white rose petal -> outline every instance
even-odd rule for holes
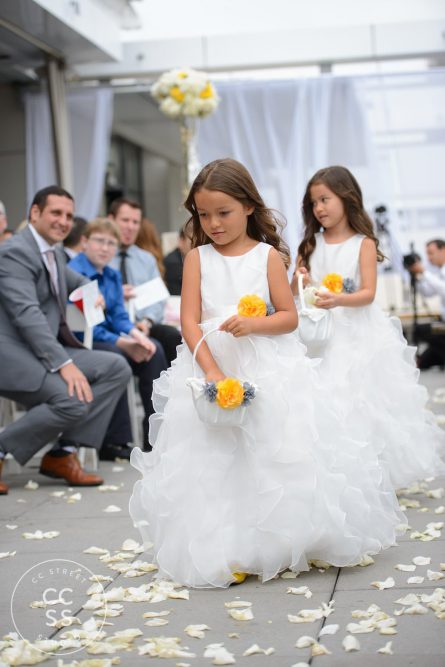
[[[419,599],[417,595],[412,593],[411,594],[407,594],[406,596],[395,601],[397,603],[395,604],[408,605],[412,605],[417,603]]]
[[[267,656],[272,655],[275,651],[274,647],[270,647],[266,649],[261,648],[256,644],[254,644],[246,650],[242,655],[244,656],[242,657],[247,657],[256,654],[263,654]]]
[[[133,539],[128,538],[124,541],[121,547],[122,551],[134,551],[139,549],[141,545],[136,541]]]
[[[248,621],[253,620],[254,616],[251,608],[246,608],[244,609],[228,609],[228,613],[234,620],[241,621]]]
[[[115,505],[109,505],[102,511],[109,513],[121,512],[122,510],[121,508]]]
[[[357,565],[361,567],[365,567],[375,563],[374,559],[369,555],[365,555],[362,559]]]
[[[46,539],[52,539],[60,535],[60,532],[56,531],[49,531],[45,532],[38,530],[33,533],[27,532],[21,534],[26,539],[34,540],[39,539],[37,540]]]
[[[402,571],[408,572],[412,572],[416,570],[416,566],[415,564],[411,565],[401,564],[397,564],[396,566],[395,564],[395,569]]]
[[[419,603],[418,603],[404,609],[403,613],[407,615],[423,615],[428,613],[428,609]]]
[[[310,636],[301,636],[297,641],[295,644],[296,647],[301,649],[302,648],[306,648],[312,646],[315,642],[316,644],[316,639]]]
[[[188,625],[184,630],[184,632],[193,638],[202,639],[205,637],[205,630],[210,630],[211,628],[204,624],[195,624],[193,625]]]
[[[378,653],[383,654],[389,655],[393,655],[392,646],[392,641],[390,641],[384,646],[377,650]]]
[[[11,557],[15,556],[17,552],[15,551],[8,551],[6,552],[0,552],[0,559],[5,559],[3,558]]]
[[[221,644],[211,644],[206,647],[204,654],[204,658],[213,658],[212,664],[218,665],[235,664],[235,659],[233,655]]]
[[[67,503],[73,503],[77,502],[81,500],[82,496],[80,492],[78,492],[68,496],[67,501]]]
[[[438,506],[434,511],[434,513],[438,515],[440,514],[444,514],[445,512],[445,506],[441,505],[442,506]]]
[[[147,620],[145,623],[146,626],[153,627],[159,627],[165,625],[166,625],[170,622],[166,619],[158,618],[154,618]]]
[[[357,651],[361,650],[360,649],[360,644],[356,637],[351,635],[346,635],[342,642],[343,647],[346,652]]]
[[[149,612],[145,612],[142,617],[145,618],[150,618],[161,617],[169,615],[171,612],[167,610],[163,610],[165,611]]]
[[[340,626],[337,624],[331,624],[329,625],[325,625],[320,631],[318,636],[320,637],[324,635],[332,635],[336,634],[339,629]]]
[[[92,546],[82,551],[84,552],[83,553],[95,555],[102,555],[109,554],[109,550],[103,548],[95,547],[97,546]]]
[[[15,530],[18,526],[19,525],[13,524],[8,524],[7,523],[6,528],[10,530]]]
[[[427,571],[427,576],[428,580],[432,581],[436,581],[444,578],[445,575],[440,572],[430,570],[429,568]]]
[[[313,657],[325,655],[330,655],[331,653],[325,646],[316,642],[312,645],[311,650],[311,656]]]
[[[288,587],[286,591],[287,594],[299,595],[303,595],[307,598],[313,597],[311,592],[307,586],[302,586],[297,588],[293,587]]]
[[[417,556],[419,557],[414,557],[412,560],[415,565],[429,565],[431,562],[431,558],[429,557]]]
[[[246,601],[237,600],[233,601],[224,603],[225,607],[230,608],[251,607],[253,603]]]
[[[298,573],[291,571],[286,571],[281,574],[281,578],[284,579],[294,579],[298,577]]]
[[[39,484],[36,482],[32,480],[29,480],[24,487],[24,489],[29,490],[35,490],[39,488]]]
[[[371,585],[379,590],[383,590],[394,587],[395,586],[395,582],[393,578],[389,576],[386,580],[382,581],[377,581],[371,582],[370,586]]]
[[[420,576],[415,576],[407,579],[407,583],[410,584],[420,584],[424,582],[424,577]]]

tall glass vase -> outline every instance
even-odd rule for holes
[[[182,116],[180,122],[180,135],[182,150],[182,192],[184,200],[187,196],[191,185],[200,169],[200,164],[197,151],[197,147],[196,118],[188,116]]]

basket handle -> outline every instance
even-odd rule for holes
[[[300,300],[301,308],[301,312],[306,312],[308,309],[307,305],[305,301],[304,290],[303,282],[304,278],[303,274],[299,273],[297,278],[298,282],[298,292]]]
[[[192,358],[192,363],[193,373],[196,378],[197,365],[196,358],[199,348],[206,338],[210,335],[218,331],[220,331],[219,327],[215,327],[207,332],[200,338],[195,347]],[[253,342],[250,337],[247,337],[253,348],[256,355],[256,348]]]

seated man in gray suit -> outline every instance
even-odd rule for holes
[[[131,370],[123,357],[107,352],[85,350],[66,325],[66,295],[89,280],[68,268],[60,245],[72,227],[74,202],[70,194],[57,186],[49,186],[35,195],[30,211],[30,224],[0,249],[0,395],[18,402],[27,408],[25,415],[5,428],[0,434],[0,473],[5,453],[11,453],[19,463],[24,464],[47,443],[56,440],[56,445],[42,458],[40,472],[50,477],[64,479],[70,486],[89,486],[102,484],[100,476],[84,473],[75,454],[78,444],[99,448],[116,405],[131,376]],[[8,493],[8,486],[0,481],[0,494]]]

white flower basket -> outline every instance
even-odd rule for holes
[[[332,333],[332,313],[328,310],[318,308],[314,306],[308,306],[305,300],[303,284],[303,275],[299,273],[298,280],[298,292],[300,301],[298,334],[300,339],[308,349],[309,355],[314,356],[321,354],[329,339]]]
[[[220,328],[214,328],[203,335],[197,344],[193,353],[192,361],[194,377],[188,378],[186,381],[187,386],[191,389],[194,404],[198,415],[201,421],[209,426],[224,427],[241,427],[245,421],[248,409],[252,409],[247,405],[242,405],[236,408],[230,409],[221,408],[215,401],[211,402],[207,397],[205,393],[206,382],[204,378],[197,377],[197,368],[196,355],[203,341],[210,335],[218,331]],[[255,391],[258,391],[258,387],[250,382]],[[253,342],[250,341],[253,346]]]

